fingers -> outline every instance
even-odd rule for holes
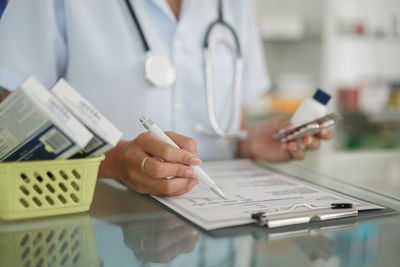
[[[169,162],[179,163],[184,164],[189,166],[193,165],[197,165],[201,163],[201,162],[192,152],[181,149],[167,143],[161,140],[153,134],[148,132],[149,133],[143,133],[137,137],[136,141],[139,147],[145,152],[154,156],[162,159]],[[195,147],[189,139],[191,138],[180,136],[182,137],[178,137],[178,142],[184,143],[185,146],[189,147],[193,150]]]
[[[316,134],[316,137],[326,140],[329,140],[333,138],[333,131],[331,129],[325,128],[327,129],[323,129],[320,133]]]
[[[192,183],[188,186],[180,190],[179,190],[169,196],[173,197],[182,195],[192,190],[195,186],[199,184],[199,180],[196,178],[194,179],[193,179]]]
[[[161,140],[152,133],[147,132],[141,134],[135,139],[127,144],[122,152],[121,162],[120,165],[123,170],[120,179],[125,185],[138,192],[144,194],[148,194],[170,196],[177,196],[185,193],[189,191],[198,184],[198,179],[193,178],[196,172],[189,166],[197,165],[201,163],[196,153],[197,149],[197,144],[193,139],[170,132],[167,133],[181,148],[171,145],[166,142]],[[164,177],[175,177],[172,179],[167,179]]]
[[[177,134],[178,133],[168,131],[166,133],[181,149],[186,150],[194,154],[197,154],[197,143],[194,139],[184,136]]]
[[[314,150],[319,149],[320,145],[321,145],[320,138],[316,136],[309,135],[305,135],[300,141],[297,142],[301,142],[304,144],[305,148],[306,149],[302,149],[296,141],[291,141],[287,143],[286,147],[290,155],[293,159],[301,160],[305,158],[306,154],[306,150]],[[329,133],[327,133],[327,137],[329,137]]]
[[[262,159],[275,162],[285,162],[294,159],[304,159],[307,150],[315,150],[319,148],[321,144],[321,140],[331,139],[333,135],[332,131],[328,129],[323,130],[319,134],[304,136],[297,145],[296,141],[290,141],[285,143],[281,143],[273,138],[273,135],[278,132],[291,126],[290,121],[281,116],[275,116],[260,123],[251,131],[247,142],[240,148],[242,153],[244,150],[245,155],[249,155],[253,158]]]
[[[315,150],[319,148],[320,146],[320,139],[314,136],[308,135],[302,138],[303,145],[304,144],[306,147],[306,149],[310,149]]]
[[[153,187],[158,191],[158,195],[162,195],[172,197],[181,195],[188,192],[195,186],[199,183],[198,179],[190,178],[185,178],[177,177],[173,179],[168,179],[162,180],[162,182]]]
[[[142,194],[160,195],[169,197],[178,196],[188,192],[195,186],[199,183],[198,179],[194,178],[175,177],[172,179],[160,178],[162,179],[156,179],[148,175],[142,173],[141,175],[137,175],[134,180],[130,180],[126,181],[128,183],[127,186]]]
[[[287,149],[291,157],[291,158],[299,160],[305,159],[304,158],[306,154],[306,151],[301,149],[295,141],[291,141],[287,143]]]
[[[190,167],[185,165],[173,163],[162,161],[156,158],[149,158],[146,162],[144,169],[145,173],[153,177],[157,178],[172,177],[176,176],[183,177],[193,177],[195,174],[194,170]]]

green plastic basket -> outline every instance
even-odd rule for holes
[[[73,213],[87,211],[90,207],[97,178],[98,168],[100,163],[104,158],[104,156],[95,158],[43,161],[2,163],[0,163],[0,219],[7,220],[12,220],[55,215]]]

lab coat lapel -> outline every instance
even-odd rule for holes
[[[176,22],[176,19],[174,14],[173,14],[171,9],[168,4],[166,0],[151,0],[151,2],[155,5],[170,19],[175,22]]]
[[[163,12],[166,14],[168,18],[175,22],[177,22],[176,18],[166,0],[151,0],[153,3],[155,5]],[[185,15],[189,13],[190,9],[200,0],[182,0],[180,13],[179,20],[182,20]]]
[[[182,2],[181,4],[180,17],[179,19],[181,20],[188,15],[190,11],[195,5],[199,0],[181,0]]]

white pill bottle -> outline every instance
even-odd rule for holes
[[[331,97],[330,95],[320,89],[317,89],[312,98],[308,98],[304,99],[293,115],[291,119],[291,123],[295,126],[299,126],[310,121],[317,119],[326,115],[327,113],[327,106],[326,106],[329,101]]]

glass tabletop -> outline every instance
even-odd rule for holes
[[[21,221],[17,222],[0,222],[0,266],[162,266],[323,266],[397,266],[400,259],[398,248],[400,244],[400,216],[396,215],[346,223],[315,226],[286,228],[285,231],[270,231],[265,228],[218,237],[214,237],[200,230],[139,194],[129,190],[112,180],[98,180],[93,202],[89,213]],[[306,162],[284,164],[265,164],[266,167],[284,171],[325,186],[381,203],[396,209],[400,209],[400,202],[390,194],[376,193],[364,186],[355,186],[350,182],[322,174],[321,169],[316,171]]]
[[[377,150],[355,151],[335,151],[327,153],[308,153],[307,157],[301,161],[294,161],[290,163],[280,164],[274,164],[283,170],[288,170],[292,169],[303,174],[303,176],[307,176],[310,172],[320,174],[344,182],[352,184],[389,195],[400,200],[400,150],[393,149],[391,150]]]

